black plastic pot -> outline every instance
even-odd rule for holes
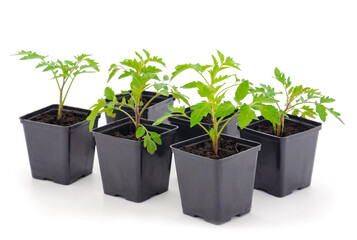
[[[147,119],[154,120],[154,121],[169,111],[167,107],[169,105],[173,105],[174,99],[171,94],[169,97],[161,96],[156,97],[152,102],[156,104],[150,106],[146,108],[141,118]],[[115,118],[109,117],[106,113],[106,119],[107,123],[109,123],[125,118],[127,118],[127,115],[122,112],[118,110],[114,110],[113,112],[114,114],[115,112],[116,116]],[[146,92],[143,92],[142,96],[150,98],[152,98],[156,93],[148,91],[144,91]],[[136,116],[133,110],[127,107],[123,107],[121,108],[132,116]],[[117,99],[121,101],[122,97],[126,96],[130,96],[127,94],[118,94],[120,95],[116,95]],[[168,121],[164,121],[164,123],[168,123]]]
[[[317,142],[319,130],[321,129],[321,123],[316,122],[291,115],[285,121],[293,121],[311,128],[309,130],[285,137],[279,137],[254,130],[260,122],[267,121],[261,117],[241,131],[242,137],[248,139],[259,142],[263,145],[258,157],[255,183],[255,188],[261,190],[278,197],[283,197],[290,194],[295,190],[302,189],[310,186]]]
[[[89,131],[89,121],[83,121],[70,126],[61,126],[39,122],[31,120],[36,116],[44,113],[58,110],[58,105],[54,104],[21,117],[20,119],[24,129],[31,169],[32,175],[34,179],[50,180],[56,183],[67,185],[72,183],[79,179],[92,173],[95,146],[95,142]],[[90,111],[85,109],[64,106],[63,110],[89,115]],[[94,126],[97,126],[99,115]]]
[[[178,180],[183,213],[191,216],[203,218],[205,221],[217,224],[221,224],[227,222],[234,216],[240,216],[249,212],[251,208],[257,157],[261,145],[258,143],[226,135],[220,135],[225,139],[229,139],[250,148],[229,157],[217,160],[192,154],[181,150],[182,146],[195,145],[210,139],[208,135],[204,135],[198,137],[174,144],[171,147],[174,153]]]
[[[191,128],[190,125],[190,120],[186,118],[182,117],[170,117],[169,120],[170,123],[179,126],[179,130],[178,128],[177,133],[175,136],[175,142],[179,142],[192,138],[206,134],[206,133],[201,127],[197,125]],[[236,126],[237,122],[238,115],[237,115],[229,122],[223,130],[222,132],[223,134],[227,134],[233,136],[240,137],[240,133]],[[204,126],[207,130],[213,128],[213,124],[200,122],[200,124]],[[230,115],[220,122],[219,127],[219,129],[224,125],[231,115]],[[185,114],[190,114],[192,111],[189,107],[185,109]]]
[[[153,196],[167,191],[168,189],[172,154],[170,146],[173,142],[175,133],[177,126],[166,124],[162,124],[159,126],[152,126],[153,121],[141,119],[141,123],[148,129],[161,134],[162,145],[158,145],[158,149],[153,155],[149,154],[143,146],[143,141],[138,141],[115,137],[107,134],[113,131],[118,130],[124,133],[135,128],[132,122],[127,118],[112,123],[103,127],[97,128],[92,132],[96,140],[103,187],[105,194],[124,197],[126,199],[135,202],[141,202],[147,200]]]

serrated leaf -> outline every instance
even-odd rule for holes
[[[49,64],[46,62],[41,62],[43,63],[39,63],[36,67],[37,68],[44,67],[42,66],[46,66]]]
[[[258,119],[254,111],[249,105],[245,104],[243,104],[239,110],[238,120],[238,124],[241,129],[245,128],[246,126],[250,124],[253,119]]]
[[[259,105],[259,110],[264,118],[274,124],[280,124],[280,119],[279,121],[280,115],[278,111],[274,106],[270,105]]]
[[[340,119],[341,114],[333,110],[335,109],[332,108],[327,108],[328,111],[335,117],[344,124],[344,123],[341,118]]]
[[[279,101],[268,96],[264,94],[260,94],[258,95],[254,95],[253,100],[254,103],[278,103]]]
[[[220,59],[221,64],[225,63],[224,62],[224,58],[225,59],[223,54],[218,50],[217,51],[218,55]]]
[[[164,86],[168,86],[164,83],[156,83],[155,82],[154,87],[156,90],[157,91],[158,91],[164,87]]]
[[[104,94],[107,99],[110,100],[114,100],[112,99],[116,98],[114,91],[109,87],[106,87],[105,90],[105,94]]]
[[[220,117],[224,117],[228,116],[234,112],[235,108],[235,107],[230,101],[226,101],[224,102],[218,106],[217,110],[215,114],[216,119],[217,118]]]
[[[236,90],[234,100],[238,103],[240,103],[248,94],[249,89],[250,85],[249,87],[249,82],[247,81],[242,81],[244,82],[240,83]]]
[[[326,121],[326,117],[327,115],[326,111],[326,107],[319,103],[315,102],[316,110],[316,111],[318,114],[321,120],[324,122]]]
[[[162,145],[161,136],[161,135],[155,132],[150,131],[150,133],[151,137],[156,144]]]
[[[201,121],[203,117],[207,116],[208,113],[211,113],[211,103],[210,105],[207,101],[203,101],[191,107],[191,110],[193,110],[192,114],[191,112],[190,127],[196,126],[195,125]]]
[[[327,96],[326,97],[324,96],[320,98],[320,103],[330,103],[335,101],[336,100]]]

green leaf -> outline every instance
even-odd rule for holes
[[[327,108],[328,111],[335,117],[344,124],[344,123],[341,118],[340,119],[341,114],[333,110],[335,109],[332,108]]]
[[[324,96],[320,98],[320,103],[330,103],[335,101],[336,100],[327,96],[326,97]]]
[[[22,60],[38,59],[42,59],[42,60],[48,56],[43,56],[36,53],[37,52],[27,51],[22,51],[24,50],[20,51],[16,54],[14,55],[23,55],[23,57],[19,59]]]
[[[144,127],[140,126],[139,126],[136,132],[136,138],[138,139],[144,135],[146,131],[145,131]]]
[[[185,109],[185,106],[175,107],[169,105],[168,108],[171,112],[176,113],[184,113]]]
[[[283,115],[283,116],[288,118],[289,117],[285,111],[281,110],[280,110],[277,112],[281,115]],[[293,113],[293,115],[294,115],[294,114]]]
[[[259,110],[264,118],[274,124],[279,124],[280,122],[279,117],[280,119],[280,115],[278,111],[274,106],[270,105],[265,105],[261,104],[263,105],[259,105]]]
[[[204,84],[203,83],[196,81],[192,81],[194,82],[190,82],[180,87],[184,89],[198,88],[199,83],[200,84]]]
[[[100,109],[100,107],[97,107],[93,109],[90,114],[87,118],[86,120],[90,121],[89,127],[89,131],[91,132],[93,128],[96,118]]]
[[[240,109],[239,108],[238,123],[239,127],[242,129],[251,123],[252,120],[255,119],[257,120],[258,119],[254,111],[250,106],[244,103]]]
[[[150,54],[147,50],[143,49],[144,54],[145,53],[147,58],[149,59],[150,58]]]
[[[254,95],[253,100],[254,103],[278,103],[279,101],[275,99],[273,99],[273,97],[268,96],[264,94],[260,94],[258,95]]]
[[[241,83],[240,84],[237,89],[235,93],[235,95],[234,99],[238,104],[248,95],[249,87],[249,82],[245,80]]]
[[[155,132],[150,131],[151,138],[155,141],[154,142],[160,145],[162,145],[161,136],[161,135]]]
[[[149,135],[146,135],[144,138],[144,148],[145,146],[147,150],[150,154],[154,154],[157,149],[156,143],[153,141]]]
[[[116,68],[112,70],[109,75],[107,82],[109,82],[112,78],[119,70],[120,69]]]
[[[164,86],[168,86],[164,83],[156,83],[155,82],[154,87],[156,90],[157,91],[158,91],[164,87]]]
[[[173,114],[169,113],[164,113],[164,115],[157,119],[152,125],[155,126],[160,125],[163,121],[172,116],[174,116]]]
[[[304,110],[301,115],[302,118],[306,118],[306,116],[313,118],[315,118],[316,113],[315,113],[314,109],[307,105],[303,105],[305,106],[301,107],[302,110]]]
[[[216,119],[217,118],[220,117],[224,117],[228,116],[234,112],[235,108],[235,107],[230,101],[226,101],[224,102],[218,106],[218,108],[215,114]]]
[[[109,87],[106,87],[105,90],[105,94],[104,94],[107,99],[110,100],[114,100],[112,99],[116,98],[114,91]]]
[[[217,50],[218,55],[220,59],[221,64],[225,63],[224,62],[224,58],[225,59],[223,54],[219,51]]]
[[[195,125],[201,121],[203,117],[207,116],[208,113],[211,113],[211,104],[206,101],[203,101],[191,107],[191,110],[193,110],[192,114],[191,112],[190,127],[196,126]]]
[[[46,66],[49,64],[46,62],[41,62],[43,63],[39,63],[36,67],[37,68],[44,67],[42,66]]]
[[[324,122],[326,121],[326,117],[327,115],[326,111],[326,107],[319,103],[315,102],[316,110],[316,111],[318,114],[321,120]]]

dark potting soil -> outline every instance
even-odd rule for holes
[[[213,151],[213,145],[211,140],[210,139],[204,142],[195,145],[182,147],[181,150],[201,156],[206,157],[213,159],[221,159],[230,156],[248,149],[248,147],[239,144],[232,140],[228,140],[221,138],[219,139],[218,150],[218,155],[216,155]]]
[[[290,136],[291,135],[306,131],[312,128],[299,123],[291,121],[285,121],[284,126],[283,133],[282,137]],[[274,132],[274,130],[272,124],[269,122],[265,121],[258,124],[257,125],[255,129],[255,130],[273,135],[275,135]]]
[[[86,114],[77,113],[75,112],[62,110],[62,117],[58,120],[57,117],[58,112],[56,111],[52,111],[45,113],[39,115],[32,118],[31,120],[34,121],[63,126],[70,126],[77,123],[84,121],[88,115]]]
[[[142,138],[138,139],[136,137],[136,133],[133,131],[129,130],[129,132],[125,134],[123,134],[120,132],[116,130],[112,131],[107,133],[107,134],[115,137],[127,139],[131,140],[140,141],[142,140]]]

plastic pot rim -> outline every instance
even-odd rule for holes
[[[219,162],[228,161],[232,159],[235,159],[238,155],[241,156],[248,154],[253,151],[260,151],[261,149],[261,144],[257,142],[225,134],[221,134],[221,137],[227,138],[233,140],[235,140],[241,143],[245,143],[244,145],[248,147],[250,147],[249,148],[243,151],[224,158],[218,159],[214,159],[198,155],[181,150],[180,148],[184,146],[190,145],[194,145],[205,141],[211,138],[207,135],[209,134],[205,134],[196,137],[172,144],[170,147],[174,152],[185,153],[200,159],[204,159],[210,161]]]
[[[65,128],[70,129],[74,128],[81,125],[85,124],[89,125],[89,121],[85,120],[76,123],[68,126],[64,126],[53,124],[35,121],[32,120],[32,118],[41,114],[54,110],[58,110],[59,104],[52,104],[48,106],[34,111],[24,115],[19,118],[21,123],[31,124],[35,124],[40,126],[49,127]],[[87,109],[85,109],[64,105],[63,106],[63,110],[74,111],[72,112],[82,113],[86,113],[89,115],[91,111]],[[100,114],[98,114],[97,116],[98,120],[100,118]]]
[[[263,121],[268,121],[263,116],[259,116],[257,120],[253,122],[243,129],[240,129],[240,128],[237,123],[237,128],[242,131],[245,131],[253,133],[261,136],[272,141],[277,142],[288,141],[289,139],[296,138],[313,133],[322,129],[322,123],[303,118],[295,116],[288,114],[289,118],[287,118],[284,120],[292,121],[311,127],[311,129],[297,133],[287,136],[278,136],[259,131],[251,127]]]

